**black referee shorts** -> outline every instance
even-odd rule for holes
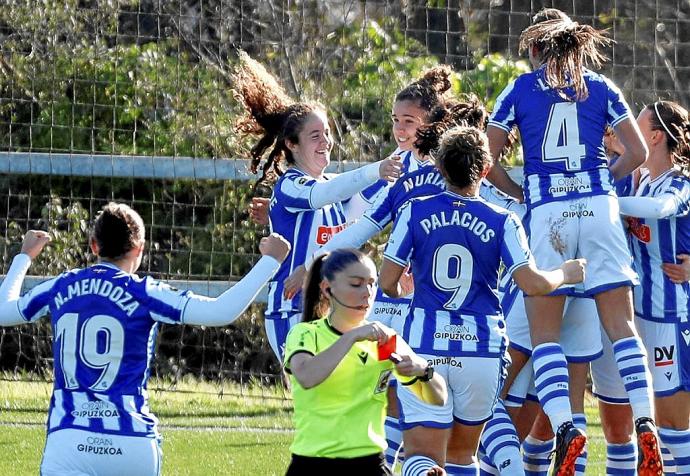
[[[337,476],[341,475],[372,476],[391,476],[392,474],[385,464],[385,460],[383,454],[379,453],[374,455],[354,458],[333,458],[311,457],[293,455],[285,476],[304,476],[333,475]]]

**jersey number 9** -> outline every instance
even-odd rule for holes
[[[473,259],[469,250],[463,246],[456,244],[444,244],[435,251],[433,263],[433,277],[434,285],[440,290],[453,293],[450,299],[444,304],[444,308],[450,310],[456,310],[461,307],[470,289],[473,269]]]

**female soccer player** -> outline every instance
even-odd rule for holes
[[[20,298],[19,293],[26,271],[49,239],[45,232],[27,232],[21,253],[15,257],[0,292],[6,299],[0,305],[0,325],[7,326],[36,322],[49,313],[54,339],[54,387],[49,410],[47,428],[48,434],[41,467],[41,475],[87,474],[112,475],[160,475],[162,456],[156,418],[148,408],[147,382],[159,323],[220,326],[229,324],[243,312],[274,273],[289,252],[289,244],[276,234],[261,240],[260,251],[264,255],[243,280],[217,298],[209,298],[174,289],[149,277],[141,278],[135,274],[140,265],[144,250],[144,225],[140,216],[127,205],[111,203],[106,205],[95,221],[90,247],[99,260],[96,265],[64,273],[37,286]]]
[[[387,385],[392,373],[419,398],[432,405],[442,405],[447,397],[445,382],[424,359],[417,356],[393,330],[379,323],[370,323],[364,320],[373,302],[377,271],[371,259],[354,249],[341,249],[320,257],[311,266],[304,287],[304,321],[293,328],[287,338],[285,368],[291,375],[294,404],[295,438],[291,448],[293,455],[286,475],[329,474],[353,474],[365,476],[389,475],[382,452],[385,448],[384,424]],[[382,345],[389,344],[395,338],[392,355],[382,355]]]
[[[606,78],[583,67],[587,61],[599,67],[604,57],[597,48],[610,42],[603,34],[589,26],[576,23],[566,17],[533,24],[522,33],[520,47],[527,49],[535,71],[520,76],[501,93],[491,118],[488,133],[493,153],[501,149],[513,124],[519,127],[525,160],[524,198],[529,210],[530,244],[539,267],[552,268],[565,258],[584,257],[591,264],[583,289],[595,298],[603,327],[612,341],[618,367],[634,411],[641,456],[639,470],[642,475],[660,475],[661,462],[647,379],[647,366],[641,344],[632,327],[631,287],[638,281],[630,265],[629,253],[619,214],[612,181],[628,174],[645,161],[647,149],[628,107],[617,88]],[[527,297],[525,301],[529,317],[538,396],[557,436],[556,474],[572,474],[577,456],[582,452],[585,442],[584,432],[575,428],[568,396],[567,364],[559,343],[565,296],[559,293],[542,297]],[[608,169],[602,138],[608,123],[612,125],[626,152]],[[524,197],[521,188],[497,164],[488,177],[501,189],[519,198]]]
[[[656,419],[659,425],[659,435],[663,443],[670,451],[675,462],[677,474],[690,474],[690,433],[688,429],[690,417],[690,326],[688,319],[690,284],[673,282],[663,271],[662,264],[675,262],[676,255],[690,252],[690,181],[687,177],[690,166],[690,123],[687,110],[672,101],[658,101],[643,108],[637,120],[650,153],[637,183],[633,185],[632,196],[619,199],[622,214],[627,216],[635,268],[639,274],[641,283],[634,291],[635,324],[647,349],[647,358],[651,371],[655,397]]]
[[[465,474],[478,469],[475,458],[479,437],[484,423],[491,415],[503,378],[506,341],[505,326],[498,301],[496,286],[501,261],[520,287],[530,295],[548,294],[562,284],[580,282],[584,275],[584,262],[579,260],[565,262],[559,269],[546,272],[535,268],[522,226],[514,214],[489,204],[478,197],[480,182],[492,163],[486,136],[476,128],[460,127],[446,133],[436,156],[437,165],[446,182],[447,191],[434,196],[412,201],[399,215],[388,243],[380,276],[380,286],[390,296],[400,296],[399,278],[409,262],[413,272],[415,292],[403,335],[413,349],[428,360],[447,380],[450,400],[442,407],[431,407],[411,398],[404,386],[399,388],[406,455],[403,476],[423,475],[436,464],[444,465],[448,474]]]
[[[330,128],[324,107],[318,104],[292,102],[265,68],[245,54],[240,54],[240,64],[233,78],[236,96],[244,106],[248,115],[239,124],[240,132],[260,134],[261,138],[252,149],[252,171],[255,171],[265,154],[269,150],[260,181],[265,180],[271,171],[281,176],[274,186],[270,206],[270,218],[271,230],[287,237],[293,249],[269,285],[268,303],[265,316],[266,332],[273,351],[281,362],[286,335],[290,328],[301,319],[301,297],[298,292],[284,292],[290,283],[285,281],[297,268],[303,269],[304,260],[346,226],[345,210],[342,202],[380,179],[393,180],[399,176],[400,161],[389,158],[340,175],[323,174],[330,161],[330,154],[333,144]],[[291,279],[300,286],[303,276],[299,274]],[[283,161],[288,165],[287,171],[283,171]]]
[[[440,65],[427,70],[417,79],[406,86],[396,94],[391,114],[393,136],[397,146],[391,156],[399,156],[401,160],[401,175],[413,172],[430,164],[428,158],[415,147],[417,129],[421,126],[439,120],[434,110],[440,111],[439,106],[448,99],[448,94],[451,88],[451,68],[446,65]],[[385,188],[387,181],[380,180],[367,188],[360,193],[362,201],[368,205],[360,210],[358,206],[351,207],[348,201],[348,217],[350,221],[357,220]],[[249,209],[252,220],[259,224],[267,225],[269,200],[263,198],[253,198]],[[331,250],[341,248],[332,246]]]

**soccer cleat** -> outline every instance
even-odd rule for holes
[[[586,434],[571,422],[565,422],[558,428],[556,438],[556,445],[554,461],[554,467],[552,472],[552,476],[574,476],[575,472],[575,464],[578,457],[583,454],[587,439]]]
[[[660,449],[659,439],[654,421],[650,418],[646,417],[641,417],[636,420],[635,427],[638,443],[638,476],[663,476],[663,468],[662,457]]]

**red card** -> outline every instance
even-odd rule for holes
[[[378,345],[378,360],[381,361],[388,360],[392,353],[396,352],[396,335],[393,335],[386,343]]]

